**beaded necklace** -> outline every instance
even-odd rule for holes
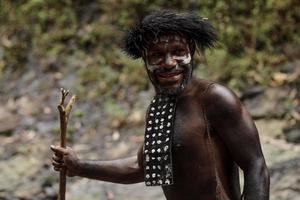
[[[172,153],[172,138],[174,131],[174,124],[176,105],[176,96],[164,95],[159,94],[154,97],[149,106],[147,115],[146,119],[145,140],[144,146],[145,170],[145,175],[144,179],[147,186],[155,186],[172,185],[174,181],[173,178]]]

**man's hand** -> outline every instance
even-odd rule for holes
[[[51,145],[50,148],[54,153],[52,159],[52,164],[55,171],[60,171],[66,168],[66,172],[69,177],[79,175],[80,168],[79,165],[79,160],[76,154],[72,148],[68,147],[66,149],[59,146],[55,146]]]

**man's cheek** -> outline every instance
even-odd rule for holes
[[[180,63],[180,65],[185,65],[190,64],[191,60],[191,56],[192,55],[188,54],[184,56],[178,56],[173,59],[175,59],[179,62],[177,63]]]
[[[190,64],[191,62],[191,56],[189,53],[185,59],[183,59],[182,63],[186,65],[186,64]]]
[[[159,69],[159,66],[155,65],[151,65],[147,64],[146,67],[149,71],[153,73],[155,70]]]

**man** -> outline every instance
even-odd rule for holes
[[[269,175],[262,152],[256,128],[249,114],[241,104],[238,98],[227,88],[214,82],[196,79],[192,77],[192,61],[196,48],[212,47],[216,39],[215,29],[205,20],[193,14],[164,11],[154,13],[148,16],[137,26],[129,30],[125,36],[125,52],[133,58],[143,58],[148,75],[155,89],[156,94],[149,107],[147,113],[144,145],[139,149],[137,156],[124,159],[108,161],[87,161],[79,159],[71,148],[63,149],[59,147],[50,146],[54,152],[53,161],[54,169],[58,171],[65,167],[69,176],[78,176],[110,182],[127,184],[143,182],[148,186],[161,185],[167,200],[236,200],[240,199],[255,200],[269,200]],[[244,171],[244,186],[243,195],[241,195],[240,189],[238,167]]]

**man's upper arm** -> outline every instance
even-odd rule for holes
[[[255,126],[251,117],[239,100],[230,90],[225,87],[218,84],[213,84],[207,91],[205,99],[205,104],[206,114],[210,125],[220,137],[225,144],[227,148],[236,162],[243,170],[247,170],[251,166],[257,162],[255,161],[260,161],[264,162],[264,160],[261,148],[257,130]]]

